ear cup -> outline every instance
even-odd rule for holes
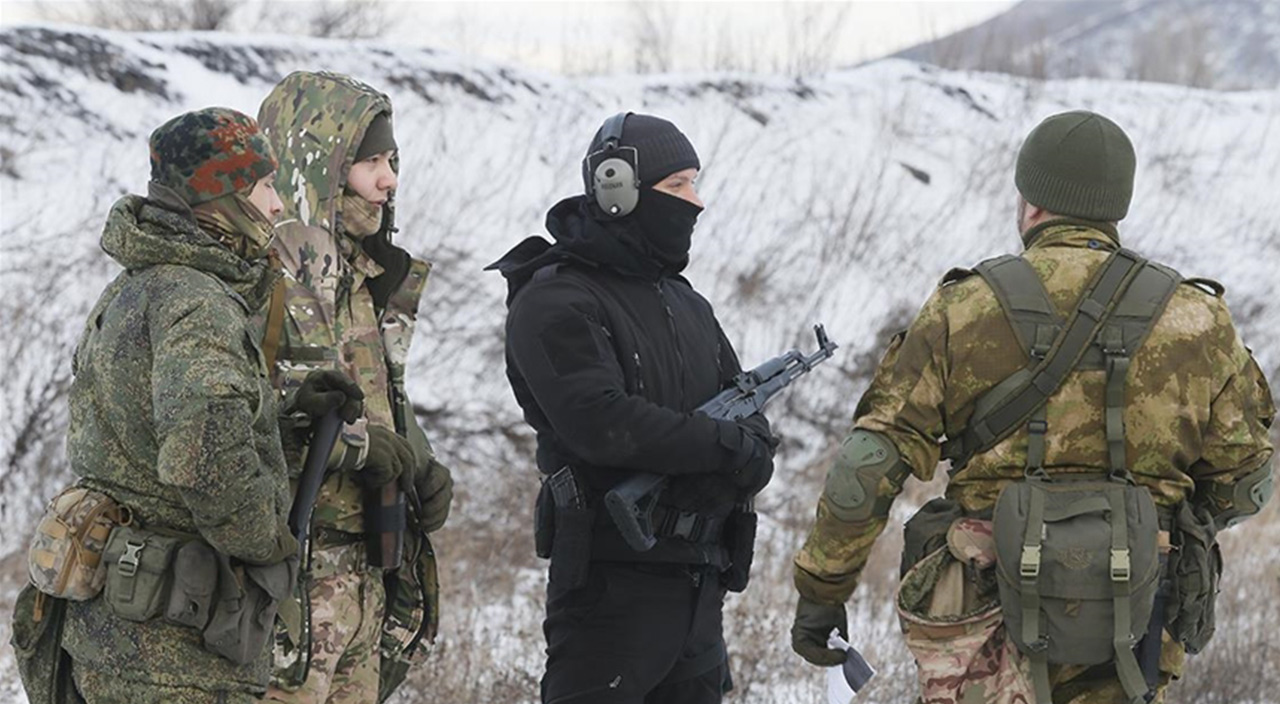
[[[602,160],[595,168],[593,174],[593,193],[600,208],[613,217],[622,217],[632,212],[638,203],[639,193],[634,166],[624,158],[612,157]]]

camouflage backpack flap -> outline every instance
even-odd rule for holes
[[[73,485],[52,498],[38,525],[28,552],[29,575],[33,585],[46,595],[76,601],[84,601],[96,597],[103,589],[107,575],[103,555],[109,538],[114,528],[131,522],[130,512],[105,494]]]
[[[994,581],[995,546],[990,522],[974,519],[955,519],[946,534],[946,543],[913,565],[901,580],[896,603],[907,646],[916,660],[923,701],[955,704],[978,701],[987,704],[1012,704],[1034,700],[1028,660],[1008,636]]]

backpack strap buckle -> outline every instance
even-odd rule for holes
[[[1129,582],[1131,575],[1130,552],[1128,548],[1114,549],[1111,550],[1110,567],[1111,578],[1113,582]]]
[[[1033,580],[1037,578],[1039,574],[1041,565],[1041,547],[1038,545],[1028,545],[1023,547],[1020,562],[1020,576],[1024,579]]]

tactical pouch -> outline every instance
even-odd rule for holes
[[[28,554],[28,566],[31,583],[42,592],[53,597],[77,601],[92,599],[102,592],[106,579],[106,564],[101,557],[114,527],[131,522],[129,512],[105,494],[73,485],[62,491],[50,501],[33,537]]]
[[[730,563],[724,575],[725,587],[730,591],[739,593],[744,591],[749,582],[750,570],[753,561],[755,540],[759,518],[755,512],[744,508],[735,508],[728,518],[725,533]]]
[[[544,481],[537,496],[534,509],[534,531],[535,553],[539,558],[547,559],[551,557],[555,533],[555,507],[550,484]]]
[[[595,509],[588,508],[556,507],[554,519],[554,539],[551,551],[551,564],[549,570],[549,580],[561,588],[575,589],[584,585],[587,578],[591,554],[592,533],[596,513]]]
[[[267,642],[272,641],[275,631],[275,620],[280,601],[288,597],[292,587],[292,580],[296,579],[297,559],[265,566],[248,565],[233,569],[227,556],[217,554],[218,580],[218,591],[209,622],[202,632],[205,649],[239,665],[246,665],[265,655]]]
[[[202,630],[209,621],[218,575],[217,559],[213,549],[201,540],[192,540],[178,548],[173,567],[174,576],[165,611],[165,619],[175,624]]]
[[[1028,660],[1009,639],[997,592],[995,572],[995,546],[990,522],[976,519],[958,519],[942,535],[942,545],[919,560],[903,576],[895,599],[907,646],[916,661],[922,699],[931,702],[991,701],[991,693],[1000,692],[1000,702],[1035,702]]]
[[[112,531],[103,556],[107,569],[104,597],[109,608],[117,616],[128,621],[143,622],[161,614],[169,597],[173,573],[172,568],[174,556],[181,542],[179,538],[162,535],[133,526],[121,526]]]
[[[948,531],[954,522],[964,517],[963,509],[956,501],[944,498],[937,498],[928,502],[913,516],[904,525],[904,545],[901,560],[900,577],[905,576],[910,569],[928,555],[933,553],[946,544]]]
[[[1216,625],[1215,608],[1219,582],[1223,564],[1212,517],[1203,509],[1196,510],[1184,501],[1177,509],[1171,539],[1173,547],[1169,572],[1172,589],[1168,607],[1166,628],[1173,639],[1183,644],[1188,653],[1195,654],[1203,650],[1214,634]]]
[[[1131,649],[1147,629],[1159,583],[1158,517],[1148,489],[1115,481],[1028,481],[1008,485],[997,500],[994,517],[999,595],[1011,637],[1021,650],[1042,662],[1093,666],[1115,660],[1122,678],[1129,676],[1124,670],[1137,670]]]

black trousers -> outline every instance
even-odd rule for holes
[[[718,704],[732,685],[722,631],[722,607],[725,592],[716,569],[689,565],[592,562],[585,586],[569,590],[552,583],[548,585],[547,615],[543,627],[547,642],[547,669],[542,681],[542,704]]]

